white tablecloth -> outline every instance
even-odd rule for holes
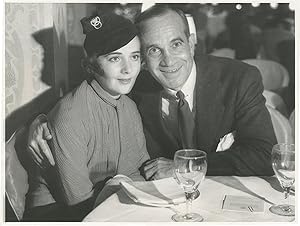
[[[275,177],[227,177],[207,177],[201,184],[199,189],[201,193],[200,197],[194,200],[192,210],[202,215],[205,222],[283,222],[294,221],[295,217],[278,216],[269,211],[269,207],[273,204],[280,204],[284,202],[284,196],[279,183]],[[170,208],[166,208],[152,207],[136,203],[129,198],[122,189],[111,196],[93,210],[84,220],[88,222],[163,222],[171,222],[171,216],[178,211],[184,214],[185,208],[185,204],[178,205]],[[260,199],[264,201],[264,213],[244,212],[240,212],[225,210],[221,208],[224,195],[248,196]],[[295,197],[293,192],[289,199],[290,203],[295,204]]]

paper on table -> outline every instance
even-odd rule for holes
[[[264,202],[261,200],[256,198],[244,196],[237,196],[229,195],[225,195],[224,199],[223,200],[223,204],[222,209],[225,210],[239,211],[256,212],[264,212]]]
[[[182,188],[177,183],[174,178],[167,178],[165,179],[142,182],[138,181],[134,182],[121,182],[121,186],[127,195],[133,200],[140,203],[153,206],[157,206],[164,207],[171,206],[175,204],[179,204],[185,202],[185,196]]]

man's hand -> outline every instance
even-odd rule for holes
[[[29,128],[28,139],[28,151],[31,157],[36,164],[41,168],[45,168],[51,164],[52,166],[56,164],[55,163],[50,149],[47,143],[47,141],[52,139],[52,134],[51,136],[50,131],[47,124],[47,116],[43,114],[41,114],[32,122]]]
[[[167,159],[163,157],[159,157],[161,158],[154,159],[147,162],[145,164],[143,169],[145,178],[147,180],[153,180],[165,178],[170,177],[174,177],[175,175],[174,168],[174,164],[173,160]]]

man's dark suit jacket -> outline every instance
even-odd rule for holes
[[[238,61],[205,55],[195,56],[197,75],[195,88],[196,96],[196,115],[195,120],[197,145],[194,147],[207,152],[208,164],[208,168],[207,175],[237,175],[241,176],[260,175],[274,175],[271,165],[271,150],[276,141],[271,119],[265,104],[265,100],[262,94],[263,90],[263,86],[261,76],[258,70],[254,67]],[[161,96],[162,87],[152,78],[150,74],[144,71],[139,76],[132,93],[132,97],[136,102],[142,118],[148,151],[151,158],[163,157],[173,159],[175,151],[181,148],[177,142],[168,135],[163,124],[161,114]],[[223,136],[235,130],[235,141],[228,150],[220,152],[216,152],[217,145]]]

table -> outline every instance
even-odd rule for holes
[[[294,221],[295,217],[278,216],[269,211],[269,207],[274,203],[279,204],[284,202],[284,196],[278,180],[274,177],[247,177],[225,176],[217,176],[213,177],[206,177],[199,189],[201,193],[200,197],[194,200],[192,210],[201,214],[204,218],[204,222],[285,222]],[[89,222],[95,222],[99,221],[104,222],[172,222],[171,217],[175,212],[180,211],[184,212],[185,208],[185,204],[181,204],[173,207],[152,207],[136,203],[129,198],[122,189],[108,198],[85,217],[84,221]],[[224,195],[235,195],[253,197],[260,199],[264,201],[264,212],[258,213],[250,212],[239,212],[226,210],[222,210],[221,208]],[[292,191],[288,202],[295,204],[295,195]]]

